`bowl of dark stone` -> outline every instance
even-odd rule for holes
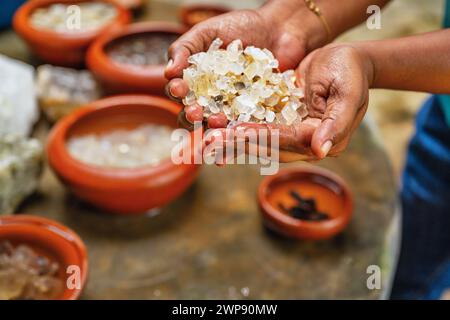
[[[353,209],[352,196],[348,187],[344,180],[332,172],[318,167],[302,166],[300,167],[280,170],[277,174],[265,178],[259,186],[258,195],[258,202],[265,226],[274,231],[289,238],[311,240],[319,240],[331,238],[343,231],[350,221]]]
[[[167,52],[170,46],[186,29],[182,26],[166,22],[142,22],[132,24],[101,37],[90,46],[86,57],[88,67],[100,82],[108,93],[144,93],[164,95],[164,90],[167,80],[164,76],[164,70],[168,60]]]

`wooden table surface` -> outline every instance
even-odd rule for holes
[[[310,299],[321,298],[376,299],[385,297],[388,292],[397,250],[398,221],[397,190],[386,155],[371,127],[364,123],[355,135],[347,152],[340,157],[323,161],[318,165],[331,169],[347,181],[354,195],[355,207],[352,221],[344,233],[329,241],[309,242],[287,240],[263,229],[256,201],[256,190],[262,178],[256,165],[233,165],[223,168],[204,166],[195,184],[180,198],[168,206],[141,216],[123,217],[105,214],[81,202],[68,193],[46,165],[37,194],[25,202],[19,211],[52,218],[75,230],[87,245],[89,257],[89,277],[82,299],[150,299],[173,298],[188,299],[199,298]],[[32,63],[38,63],[13,31],[0,31],[0,53]],[[174,20],[175,6],[154,1],[141,19]],[[383,285],[381,290],[368,290],[366,283],[368,275],[366,271],[369,264],[381,267]],[[41,120],[34,134],[45,141],[49,125]],[[293,166],[306,165],[299,162]]]

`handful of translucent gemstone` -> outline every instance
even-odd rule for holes
[[[207,51],[192,55],[188,60],[190,66],[184,70],[183,78],[188,85],[189,91],[183,102],[187,106],[197,105],[201,107],[203,112],[203,119],[210,123],[209,118],[226,117],[225,126],[227,122],[247,122],[284,124],[289,125],[306,117],[307,113],[306,107],[302,102],[304,95],[303,90],[295,85],[295,77],[293,69],[281,73],[278,68],[279,64],[269,50],[249,46],[244,49],[240,40],[235,40],[228,45],[226,49],[219,49],[223,43],[220,39],[215,39]]]

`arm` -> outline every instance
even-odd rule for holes
[[[376,41],[357,43],[354,46],[365,54],[371,62],[373,66],[373,76],[371,87],[376,88],[383,88],[403,90],[422,91],[433,93],[450,93],[450,29],[447,29],[404,38],[388,40]]]
[[[286,23],[291,23],[294,27],[307,29],[307,34],[310,40],[307,45],[308,52],[318,48],[337,37],[341,34],[364,21],[367,17],[366,9],[371,5],[377,5],[383,8],[390,0],[326,0],[315,0],[314,2],[321,11],[331,30],[331,36],[329,40],[325,28],[320,21],[306,6],[304,0],[270,0],[258,11],[270,21],[275,21],[275,25]]]
[[[312,13],[303,0],[270,0],[258,10],[238,10],[216,17],[207,20],[195,26],[171,45],[169,52],[170,62],[166,69],[166,75],[169,79],[181,76],[181,72],[187,65],[187,58],[192,54],[207,50],[213,39],[220,37],[224,41],[225,45],[235,39],[241,39],[244,45],[253,45],[270,49],[280,61],[281,65],[287,68],[293,68],[298,64],[305,54],[324,45],[345,31],[362,22],[367,16],[366,10],[369,5],[375,4],[382,7],[390,0],[339,0],[338,5],[336,0],[315,0],[314,2],[320,9],[331,30],[331,37],[328,37],[326,30],[319,18]],[[287,45],[291,50],[285,50]],[[290,45],[295,42],[294,48]]]
[[[450,93],[450,29],[420,35],[398,39],[340,44],[331,44],[313,52],[303,60],[298,70],[300,76],[304,75],[305,91],[305,98],[310,117],[321,120],[311,136],[310,144],[312,152],[319,159],[329,155],[333,156],[342,152],[347,146],[352,134],[363,118],[368,105],[369,88],[380,88],[423,91],[434,93]],[[293,130],[294,134],[289,137],[291,147],[295,142],[304,140],[303,133],[299,130]],[[302,128],[301,123],[297,129]],[[301,152],[301,148],[295,147]]]

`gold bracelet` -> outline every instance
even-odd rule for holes
[[[332,37],[331,29],[324,16],[320,9],[313,0],[304,0],[306,5],[308,8],[310,10],[320,19],[326,30],[327,34],[328,41],[331,41]]]

